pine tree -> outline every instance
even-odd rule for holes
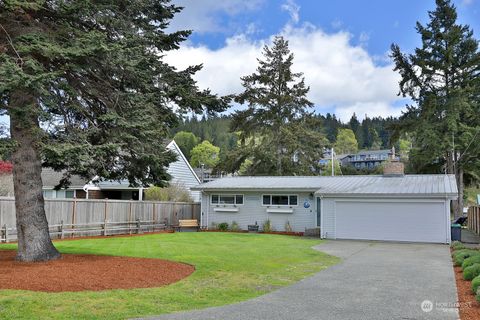
[[[255,168],[255,174],[273,174],[277,175],[292,174],[312,174],[312,168],[318,161],[321,149],[310,148],[323,142],[323,136],[311,129],[308,109],[314,105],[306,97],[310,87],[306,86],[302,73],[292,72],[293,56],[288,47],[288,42],[282,36],[276,36],[271,47],[265,46],[263,52],[264,60],[258,59],[259,65],[255,73],[241,78],[244,91],[236,97],[236,101],[242,104],[247,104],[247,109],[234,114],[232,125],[232,130],[240,132],[241,148],[232,155],[237,158],[229,162],[235,166],[229,170],[237,170],[247,157],[252,157],[253,164],[250,168]],[[300,143],[301,139],[305,140]]]
[[[480,144],[476,143],[480,129],[479,92],[480,55],[478,49],[478,43],[469,26],[457,24],[456,7],[448,0],[437,0],[435,10],[429,12],[430,22],[425,26],[417,22],[416,30],[421,35],[422,46],[409,55],[402,53],[398,45],[392,44],[392,54],[395,64],[395,70],[399,72],[402,78],[400,82],[400,93],[411,98],[414,102],[401,117],[396,132],[412,132],[413,147],[409,157],[416,165],[418,170],[440,172],[440,165],[444,165],[446,172],[455,175],[459,191],[458,198],[453,207],[455,217],[461,215],[463,206],[463,177],[466,170],[477,170],[479,161]]]
[[[175,105],[177,114],[189,111],[202,112],[205,107],[213,111],[222,111],[226,106],[226,101],[219,99],[208,91],[199,91],[192,77],[201,67],[195,66],[179,71],[163,62],[162,57],[166,52],[177,49],[191,32],[180,31],[169,34],[164,32],[169,22],[180,9],[165,0],[68,1],[52,0],[0,1],[0,114],[6,112],[10,118],[10,134],[16,145],[12,153],[18,239],[18,261],[37,261],[54,259],[60,257],[49,236],[42,192],[41,165],[67,172],[60,184],[66,187],[71,174],[79,174],[87,178],[98,175],[107,179],[128,179],[133,186],[153,184],[160,185],[169,177],[164,168],[175,159],[174,154],[166,151],[163,142],[170,128],[177,123],[177,116],[171,108]]]

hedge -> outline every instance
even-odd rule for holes
[[[480,286],[480,276],[478,276],[473,279],[471,284],[472,290],[474,293],[475,294],[476,294],[478,289]]]
[[[466,249],[465,245],[459,241],[454,241],[453,243],[452,241],[451,248],[455,251],[463,249]]]
[[[477,263],[464,269],[463,272],[463,276],[464,280],[471,280],[480,275],[480,264]]]
[[[480,253],[478,250],[468,249],[464,249],[456,251],[452,254],[455,266],[461,266],[465,259],[470,257],[471,256],[480,254]]]
[[[477,263],[480,263],[480,251],[479,254],[476,254],[465,259],[464,260],[461,266],[462,268],[462,270]]]

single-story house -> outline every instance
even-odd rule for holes
[[[243,229],[247,229],[249,225],[257,224],[261,227],[266,220],[270,220],[274,230],[283,231],[288,223],[295,232],[303,232],[307,229],[318,228],[322,238],[335,239],[353,239],[444,243],[450,243],[450,202],[457,197],[456,181],[454,175],[403,175],[403,163],[392,162],[385,166],[384,175],[352,176],[312,176],[228,177],[212,181],[193,188],[202,192],[201,212],[201,226],[208,228],[215,224],[226,222],[230,224],[235,221]]]

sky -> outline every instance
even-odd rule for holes
[[[395,73],[389,55],[391,43],[397,43],[404,52],[411,53],[420,43],[420,38],[415,29],[416,22],[427,23],[428,11],[435,8],[435,0],[194,0],[172,0],[174,4],[185,8],[175,16],[167,31],[193,30],[192,34],[179,50],[168,54],[164,59],[181,70],[190,65],[203,64],[204,68],[194,76],[201,88],[208,88],[220,95],[242,92],[240,77],[253,73],[257,66],[256,58],[261,58],[262,46],[271,44],[274,35],[283,35],[289,42],[295,57],[293,67],[296,72],[303,72],[310,89],[308,97],[314,104],[316,113],[334,113],[343,121],[348,121],[354,111],[359,118],[378,116],[399,116],[409,101],[397,95],[399,75]],[[457,8],[459,23],[470,25],[476,38],[480,40],[480,0],[452,0]],[[0,116],[0,123],[8,124],[8,118]],[[227,112],[243,107],[236,105]]]
[[[319,113],[335,113],[342,121],[348,121],[354,111],[359,118],[378,116],[399,116],[409,100],[397,96],[399,76],[394,70],[388,54],[392,43],[398,44],[404,52],[411,53],[420,43],[420,38],[415,29],[416,21],[425,24],[428,20],[428,11],[435,8],[435,0],[276,0],[173,0],[174,4],[185,7],[172,21],[168,31],[183,29],[193,30],[192,34],[179,50],[167,55],[165,60],[181,70],[189,65],[202,63],[204,67],[195,77],[201,88],[210,88],[213,92],[223,95],[242,92],[240,77],[254,72],[257,66],[256,58],[261,58],[262,46],[271,44],[274,35],[282,35],[288,40],[294,56],[293,70],[297,72],[303,72],[306,83],[311,87],[308,97],[315,105],[315,111]],[[471,25],[476,38],[480,40],[480,0],[455,0],[460,23]]]

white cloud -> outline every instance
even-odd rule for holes
[[[281,9],[288,12],[290,16],[291,22],[291,23],[295,24],[299,22],[300,18],[299,14],[300,10],[300,6],[293,0],[288,0],[283,4],[281,5]]]
[[[467,6],[471,5],[474,1],[472,0],[463,0],[462,3],[463,6]]]
[[[184,8],[180,13],[176,14],[174,19],[171,22],[169,29],[170,31],[183,30],[193,30],[200,33],[209,32],[226,32],[228,28],[228,25],[222,24],[219,18],[219,13],[224,13],[231,17],[247,12],[260,9],[264,1],[265,0],[201,0],[174,0],[173,4]]]
[[[293,67],[295,71],[304,73],[306,83],[310,86],[309,98],[321,112],[333,110],[343,121],[347,121],[355,111],[360,119],[366,114],[370,116],[380,116],[399,115],[402,108],[394,105],[401,99],[397,96],[399,75],[393,71],[391,62],[378,65],[376,58],[372,56],[360,45],[351,45],[352,34],[344,31],[329,34],[307,22],[300,27],[293,27],[289,21],[280,33],[289,41],[290,48],[294,55]],[[270,45],[273,37],[260,40],[251,40],[245,33],[227,39],[223,47],[214,50],[204,46],[196,46],[188,45],[166,56],[166,61],[182,69],[190,65],[203,63],[204,67],[195,77],[202,88],[208,88],[221,95],[240,93],[242,89],[240,77],[250,74],[256,70],[257,58],[261,58],[262,48],[265,44]]]

